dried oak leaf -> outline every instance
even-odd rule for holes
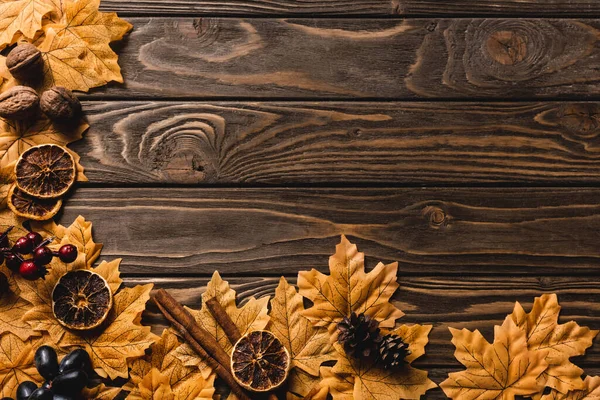
[[[517,327],[512,319],[507,318],[501,326],[496,326],[494,342],[490,344],[481,334],[478,330],[472,332],[466,329],[460,330],[449,328],[453,336],[452,343],[456,346],[455,356],[467,369],[463,371],[449,374],[449,378],[439,385],[449,398],[463,400],[484,399],[514,399],[515,395],[530,396],[545,388],[538,378],[548,366],[545,360],[546,353],[542,351],[529,351],[527,347],[527,339],[524,331]]]
[[[110,47],[111,42],[122,39],[126,33],[132,29],[132,25],[121,19],[114,13],[105,13],[98,11],[100,0],[63,0],[59,18],[56,22],[44,25],[45,37],[43,41],[38,47],[42,51],[45,62],[45,68],[43,88],[54,86],[63,86],[72,90],[87,91],[91,88],[106,85],[109,81],[123,82],[117,55]]]
[[[598,331],[593,331],[586,327],[580,327],[574,320],[564,324],[558,324],[560,308],[556,294],[546,294],[540,297],[535,298],[531,313],[526,313],[522,306],[517,301],[513,313],[507,317],[512,319],[519,328],[525,332],[528,347],[531,352],[545,352],[548,367],[540,377],[541,383],[562,393],[580,389],[585,386],[581,376],[584,371],[569,361],[570,357],[584,355],[587,348],[591,346]]]
[[[197,368],[185,366],[183,362],[175,356],[175,352],[181,345],[176,335],[169,330],[164,330],[160,339],[150,347],[151,353],[130,363],[130,379],[123,389],[131,392],[126,399],[144,399],[143,394],[154,388],[160,389],[161,385],[166,385],[173,400],[211,399],[214,392],[214,373],[206,381]],[[162,383],[156,386],[155,382]]]
[[[347,356],[342,346],[338,342],[334,345],[338,354],[338,362],[332,367],[332,372],[338,375],[338,379],[346,381],[345,375],[353,376],[354,386],[353,392],[354,398],[368,398],[376,400],[409,399],[418,399],[428,390],[438,386],[429,379],[427,372],[413,367],[409,363],[425,354],[425,347],[428,342],[428,336],[433,326],[414,325],[410,326],[404,325],[393,331],[384,333],[390,333],[402,337],[403,341],[408,344],[412,353],[406,359],[408,363],[400,368],[387,370],[377,364],[377,360],[363,361]]]
[[[15,43],[21,32],[28,39],[33,39],[35,35],[42,27],[42,18],[54,10],[55,6],[52,0],[0,0],[0,50],[9,45]]]
[[[554,389],[548,394],[541,397],[541,400],[600,400],[600,377],[595,377],[587,376],[584,382],[583,388],[578,390],[569,391],[567,394],[563,394]]]
[[[121,289],[114,297],[114,303],[105,325],[99,331],[81,332],[75,332],[65,331],[64,337],[60,342],[61,347],[69,350],[82,347],[90,354],[95,370],[99,375],[113,379],[120,378],[127,378],[128,374],[127,359],[143,356],[146,349],[152,345],[158,338],[150,332],[150,327],[141,325],[141,315],[149,298],[153,285],[149,284],[134,287]]]
[[[396,320],[405,314],[389,302],[390,298],[398,288],[397,277],[398,262],[387,265],[380,263],[371,271],[366,274],[364,266],[364,253],[358,252],[357,247],[349,242],[343,235],[340,244],[336,246],[336,252],[329,260],[330,276],[325,275],[314,269],[310,271],[300,271],[298,278],[299,293],[313,302],[313,306],[301,313],[317,326],[326,326],[332,334],[341,320],[353,312],[366,314],[380,322],[381,328],[393,328]]]
[[[16,162],[21,154],[26,150],[34,146],[42,144],[55,144],[63,146],[82,138],[84,132],[88,129],[89,125],[82,121],[74,126],[66,126],[52,123],[49,119],[44,116],[40,116],[29,121],[8,121],[0,118],[0,167],[4,167]],[[78,161],[80,159],[72,152],[79,170],[83,170]]]
[[[269,321],[269,317],[267,309],[269,298],[265,297],[258,300],[251,296],[240,308],[236,304],[236,292],[230,288],[229,284],[220,277],[219,273],[215,271],[205,291],[202,296],[203,302],[216,297],[219,302],[234,322],[243,336],[250,331],[265,329]],[[223,330],[206,307],[199,310],[188,309],[198,324],[208,331],[217,341],[229,356],[233,346],[229,341]],[[176,353],[186,366],[196,366],[201,370],[202,376],[207,380],[213,370],[202,360],[197,355],[187,344],[182,344]]]
[[[39,384],[43,383],[43,379],[37,372],[34,362],[34,355],[35,349],[45,344],[52,345],[51,340],[46,336],[31,339],[24,341],[15,335],[8,333],[0,336],[0,397],[9,397],[16,398],[16,390],[19,384],[25,381],[32,381]]]

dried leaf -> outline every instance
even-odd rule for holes
[[[112,400],[116,398],[121,392],[121,388],[104,386],[106,385],[102,384],[93,388],[85,388],[83,392],[83,398],[87,399],[102,400]]]
[[[584,355],[587,348],[591,346],[598,331],[593,331],[585,327],[580,327],[574,320],[564,324],[558,324],[558,319],[561,308],[558,303],[558,297],[554,294],[547,294],[535,299],[531,313],[526,313],[522,306],[517,302],[513,312],[509,317],[526,333],[528,349],[533,352],[545,352],[546,356],[546,361],[549,365],[547,370],[541,375],[541,380],[544,385],[564,393],[583,388],[584,384],[581,378],[583,370],[569,361],[569,357]]]
[[[460,362],[468,368],[464,371],[449,374],[449,378],[440,385],[448,397],[462,400],[483,399],[514,399],[514,395],[530,396],[544,389],[538,378],[548,365],[545,359],[546,353],[542,351],[529,351],[527,347],[527,339],[524,331],[517,327],[511,318],[507,318],[501,326],[495,326],[495,337],[493,345],[486,341],[479,331],[458,330],[450,328],[453,337],[452,341],[456,348],[455,355]]]
[[[54,124],[44,116],[40,116],[39,118],[28,121],[8,121],[0,118],[0,167],[7,166],[18,160],[19,156],[26,150],[34,146],[41,144],[55,144],[63,146],[82,138],[83,133],[88,129],[88,124],[81,122],[73,127],[67,128],[66,126]]]
[[[354,377],[351,375],[339,375],[332,372],[332,367],[321,367],[320,372],[321,377],[320,386],[327,389],[333,400],[354,400]]]
[[[161,374],[157,369],[153,368],[139,383],[137,392],[133,393],[129,396],[130,399],[149,400],[174,400],[174,396],[168,383],[168,377]]]
[[[0,210],[7,208],[7,201],[8,193],[11,187],[15,183],[14,167],[14,163],[11,163],[3,167],[0,167]]]
[[[244,305],[238,308],[236,304],[236,292],[230,288],[229,284],[220,277],[219,273],[215,271],[202,298],[204,302],[212,298],[216,297],[221,305],[232,319],[242,335],[254,330],[264,329],[267,325],[269,321],[267,306],[269,301],[269,297],[264,297],[258,300],[251,296]],[[196,310],[188,309],[199,325],[205,329],[215,338],[226,353],[230,354],[233,346],[229,341],[222,328],[215,320],[209,310],[205,306],[200,310]],[[189,356],[194,353],[185,343],[176,354],[186,360],[186,365],[191,366],[196,366],[201,370],[203,378],[207,379],[213,370],[202,360],[197,356],[193,357]]]
[[[315,304],[302,314],[317,326],[327,326],[331,334],[334,332],[338,322],[353,312],[366,314],[380,322],[380,326],[384,328],[393,328],[396,320],[404,315],[401,311],[390,303],[390,298],[399,286],[396,280],[398,264],[385,265],[380,263],[370,272],[366,273],[364,267],[364,254],[357,251],[357,247],[349,242],[343,235],[341,242],[336,248],[336,252],[329,260],[330,275],[326,276],[314,269],[310,271],[301,271],[297,280],[301,295],[308,298]]]
[[[541,397],[541,400],[600,400],[600,377],[594,377],[588,376],[584,381],[583,389],[578,390],[570,391],[566,394],[563,394],[554,389],[548,394]]]
[[[120,287],[123,281],[120,277],[120,272],[119,267],[122,259],[116,259],[110,262],[103,261],[93,270],[97,273],[104,277],[113,293],[116,293]]]
[[[130,381],[125,385],[124,389],[131,392],[127,399],[134,399],[141,398],[140,385],[153,370],[159,371],[160,375],[166,377],[166,382],[172,395],[174,400],[190,400],[204,398],[211,398],[214,391],[214,374],[207,380],[203,379],[200,372],[197,368],[185,366],[183,362],[175,356],[175,352],[181,345],[176,335],[169,330],[165,330],[162,335],[161,339],[155,343],[150,347],[151,353],[142,358],[134,360],[130,365]]]
[[[308,398],[312,400],[322,399],[325,400],[328,392],[328,387],[319,387],[320,381],[320,377],[311,375],[298,368],[295,368],[290,371],[286,382],[287,386],[286,400],[295,400]]]
[[[99,256],[103,246],[94,242],[92,235],[92,222],[86,221],[84,217],[78,216],[76,220],[67,228],[61,231],[61,244],[70,244],[75,245],[80,253],[84,253],[86,256],[86,265],[90,268]]]
[[[17,336],[22,340],[26,340],[33,335],[40,335],[32,330],[28,323],[22,321],[22,318],[31,306],[29,302],[21,298],[19,288],[14,275],[4,264],[0,268],[0,273],[3,273],[8,279],[10,289],[8,293],[4,293],[0,298],[0,335],[7,333],[11,333]]]
[[[150,332],[150,327],[140,325],[142,313],[149,298],[153,284],[139,285],[133,288],[124,288],[114,296],[114,304],[105,326],[100,332],[85,332],[77,333],[66,331],[64,336],[60,343],[61,348],[70,349],[82,347],[90,354],[96,371],[102,376],[107,376],[114,380],[118,377],[127,378],[128,374],[127,359],[143,356],[146,349],[152,345],[158,338]]]
[[[42,18],[55,9],[51,0],[0,0],[0,50],[9,45],[15,43],[19,32],[28,38],[33,39],[37,31],[42,28]]]
[[[51,344],[47,337],[32,338],[26,341],[23,341],[11,333],[0,336],[0,397],[9,397],[16,398],[16,390],[19,384],[25,381],[32,381],[39,384],[43,383],[43,379],[38,373],[34,364],[34,355],[35,349],[45,344]]]
[[[81,1],[73,0],[63,0],[59,20],[44,27],[46,37],[39,47],[43,54],[46,68],[43,88],[56,85],[66,87],[72,90],[87,91],[91,88],[104,85],[111,81],[123,82],[118,63],[118,57],[111,48],[109,44],[113,41],[120,40],[133,28],[130,24],[118,18],[115,13],[103,13],[98,11],[100,0]]]
[[[14,243],[19,238],[27,234],[29,232],[23,227],[23,223],[27,220],[17,217],[10,209],[6,208],[1,210],[0,211],[0,232],[4,232],[12,226],[13,228],[8,236],[10,241]]]
[[[335,352],[330,342],[330,336],[325,328],[313,327],[310,321],[300,314],[304,309],[303,300],[294,287],[288,284],[286,280],[282,277],[276,290],[275,296],[271,301],[271,321],[268,327],[283,343],[290,353],[292,361],[292,368],[296,367],[313,376],[319,376],[319,368],[323,362],[335,360]]]

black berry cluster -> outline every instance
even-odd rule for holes
[[[47,273],[46,265],[50,263],[54,257],[59,257],[62,262],[67,263],[71,263],[77,258],[78,252],[76,247],[70,244],[63,245],[56,253],[46,246],[53,241],[53,237],[44,240],[40,234],[36,232],[30,232],[16,241],[11,248],[8,236],[13,227],[9,227],[5,232],[0,235],[0,263],[5,261],[8,268],[13,272],[21,275],[24,279],[31,280],[35,280],[44,277]],[[32,258],[25,258],[28,254]]]
[[[17,389],[17,400],[71,400],[80,399],[81,393],[88,384],[88,378],[93,374],[90,357],[86,351],[82,349],[75,350],[65,356],[59,364],[56,351],[52,347],[46,346],[42,346],[36,351],[34,361],[39,374],[46,380],[39,388],[34,382],[28,381],[21,383]],[[4,398],[0,400],[13,400],[9,398]]]

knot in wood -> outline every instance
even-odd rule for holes
[[[560,107],[559,116],[559,121],[562,126],[574,134],[583,138],[592,138],[600,134],[600,106],[595,103],[572,103],[563,105]]]
[[[448,224],[449,218],[446,213],[442,208],[435,206],[428,206],[423,209],[422,213],[432,228],[438,228],[446,226]]]
[[[516,32],[503,30],[494,32],[488,37],[486,44],[487,50],[490,57],[497,62],[503,65],[514,65],[524,60],[527,54],[527,37],[524,36]]]

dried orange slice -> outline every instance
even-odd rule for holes
[[[290,367],[291,359],[288,351],[277,337],[268,331],[260,330],[251,332],[240,338],[234,346],[231,358],[231,367],[232,373],[235,379],[242,387],[255,392],[266,392],[275,389],[283,384],[287,378]]]
[[[76,167],[75,162],[71,154],[64,148],[60,146],[51,144],[45,144],[32,147],[23,152],[20,157],[15,166],[16,184],[23,192],[31,196],[41,198],[56,198],[62,196],[68,191],[75,181],[76,177]]]
[[[68,272],[60,278],[55,286],[52,294],[53,308],[53,313],[60,324],[70,329],[79,330],[88,330],[93,329],[101,325],[107,317],[112,307],[113,297],[107,282],[103,277],[89,270],[77,270]]]
[[[16,185],[13,185],[8,192],[7,201],[9,208],[17,215],[21,217],[33,220],[47,220],[55,216],[62,206],[62,199],[39,199],[28,195],[19,190]]]

